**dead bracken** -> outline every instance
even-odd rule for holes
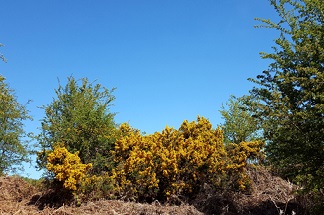
[[[8,176],[0,177],[0,214],[51,214],[62,215],[79,214],[83,215],[88,214],[99,215],[103,214],[114,215],[135,215],[139,214],[146,215],[179,214],[183,215],[222,214],[227,215],[244,214],[280,214],[280,212],[285,212],[285,214],[304,214],[304,209],[298,201],[294,194],[296,186],[285,180],[279,177],[271,175],[267,170],[262,167],[248,167],[247,172],[252,180],[251,189],[250,193],[245,193],[227,190],[220,190],[214,189],[206,184],[200,193],[193,199],[188,202],[177,202],[177,206],[170,203],[161,204],[157,200],[150,204],[145,203],[127,202],[120,200],[103,200],[83,202],[79,205],[74,202],[68,205],[62,204],[57,204],[49,201],[56,201],[53,191],[41,191],[20,177],[16,176]]]

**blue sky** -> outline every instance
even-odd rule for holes
[[[0,51],[8,59],[7,63],[0,62],[0,74],[4,76],[21,103],[26,103],[29,99],[34,101],[27,106],[34,121],[26,123],[25,131],[39,133],[40,121],[44,116],[43,110],[37,107],[49,104],[55,95],[54,89],[58,87],[58,78],[64,86],[69,75],[78,78],[86,77],[91,81],[95,81],[108,88],[117,88],[114,94],[116,98],[112,111],[117,112],[116,123],[128,122],[134,127],[149,134],[161,130],[167,125],[177,129],[184,119],[192,121],[199,115],[208,118],[215,127],[223,122],[218,111],[232,94],[237,96],[246,95],[253,85],[246,78],[255,77],[268,67],[269,62],[260,59],[259,51],[270,51],[278,34],[272,30],[253,28],[259,23],[253,19],[257,17],[276,19],[276,15],[268,0],[230,0],[226,1],[214,0],[101,0],[91,1],[87,0],[51,1],[38,0],[24,1],[13,0],[9,1],[0,0],[0,43],[5,45]],[[25,175],[36,178],[40,175],[32,168],[27,168]]]

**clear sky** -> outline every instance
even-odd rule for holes
[[[39,133],[40,121],[44,116],[43,110],[37,107],[49,104],[55,96],[54,89],[58,88],[58,78],[64,86],[69,75],[78,78],[86,77],[91,81],[95,81],[108,88],[117,88],[114,94],[116,98],[112,111],[117,113],[115,119],[117,123],[128,122],[134,127],[148,133],[162,130],[166,125],[176,128],[186,119],[190,121],[195,120],[198,115],[208,118],[216,128],[222,121],[219,109],[228,100],[230,95],[242,96],[253,86],[246,78],[255,77],[268,67],[269,62],[260,59],[259,51],[270,51],[278,34],[272,30],[253,28],[260,22],[254,21],[256,17],[276,19],[276,14],[268,0],[137,0],[54,0],[33,0],[27,1],[9,0],[0,0],[0,43],[5,45],[0,51],[8,59],[7,63],[0,62],[0,74],[6,77],[8,83],[15,92],[20,103],[26,103],[29,99],[33,101],[27,107],[35,121],[27,122],[25,128],[27,132]],[[36,178],[40,175],[32,168],[27,168],[25,175]]]

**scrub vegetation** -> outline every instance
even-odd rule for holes
[[[224,119],[224,125],[213,126],[208,119],[202,116],[191,122],[184,120],[179,128],[166,128],[151,134],[146,134],[126,123],[118,124],[114,121],[115,114],[109,110],[115,99],[113,90],[92,82],[85,78],[78,80],[70,76],[65,86],[60,85],[55,91],[56,95],[51,103],[42,107],[45,111],[40,134],[32,137],[23,130],[23,120],[31,119],[25,105],[19,104],[13,91],[5,81],[4,77],[0,76],[0,186],[2,191],[0,195],[0,214],[7,214],[209,214],[321,214],[324,210],[324,32],[324,3],[320,0],[269,0],[281,19],[277,23],[267,19],[258,19],[261,23],[260,27],[274,29],[280,32],[280,36],[275,41],[272,53],[261,53],[262,58],[271,60],[268,70],[263,71],[258,77],[249,79],[256,84],[248,95],[238,98],[233,96],[220,111]],[[37,142],[37,166],[45,172],[43,179],[33,180],[16,176],[7,176],[8,172],[14,172],[21,162],[28,161],[31,153],[28,137]],[[0,58],[5,61],[4,55],[0,54]]]

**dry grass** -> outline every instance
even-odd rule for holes
[[[235,215],[233,214],[268,215],[279,214],[281,209],[286,214],[292,214],[292,210],[298,214],[304,214],[303,210],[295,199],[293,192],[296,187],[290,183],[278,177],[272,176],[269,172],[262,168],[249,168],[248,173],[252,180],[251,189],[250,193],[241,193],[225,190],[216,190],[206,185],[201,193],[194,199],[187,203],[183,203],[179,206],[165,205],[161,205],[158,201],[151,204],[146,204],[130,202],[126,202],[118,200],[104,200],[85,203],[78,207],[73,205],[72,206],[51,204],[53,193],[49,192],[43,193],[19,177],[0,177],[0,215],[5,214],[18,214],[22,215],[33,214],[48,214],[63,215],[78,214],[83,215],[87,214],[98,215],[108,214],[109,215],[165,215],[169,214],[180,215],[193,215],[212,214]]]
[[[33,195],[37,191],[35,187],[31,185],[26,182],[21,178],[16,176],[10,176],[12,177],[6,176],[8,177],[0,177],[0,185],[1,189],[0,196],[0,201],[12,201],[19,202],[23,200],[24,199],[28,198]]]
[[[23,215],[36,214],[45,215],[68,215],[75,214],[84,215],[88,214],[95,215],[101,215],[105,214],[110,215],[169,215],[173,214],[176,215],[199,215],[203,214],[192,206],[187,205],[175,206],[163,206],[156,202],[152,204],[145,204],[130,202],[125,202],[117,200],[105,200],[87,203],[80,206],[67,206],[63,205],[59,207],[53,207],[41,205],[42,198],[45,198],[42,193],[19,177],[0,177],[0,215],[8,214]]]
[[[1,205],[0,210],[0,214],[38,214],[43,215],[47,214],[60,215],[71,215],[73,214],[86,215],[90,214],[95,215],[101,215],[105,214],[110,215],[150,215],[148,214],[157,215],[172,215],[170,214],[179,215],[201,215],[202,213],[198,211],[192,206],[166,206],[152,205],[136,203],[126,202],[115,200],[106,200],[102,201],[92,202],[82,205],[80,207],[70,206],[62,206],[58,208],[52,208],[46,207],[42,210],[39,210],[37,206],[33,205],[28,205],[28,202],[22,202],[18,203],[10,202],[0,202]]]

